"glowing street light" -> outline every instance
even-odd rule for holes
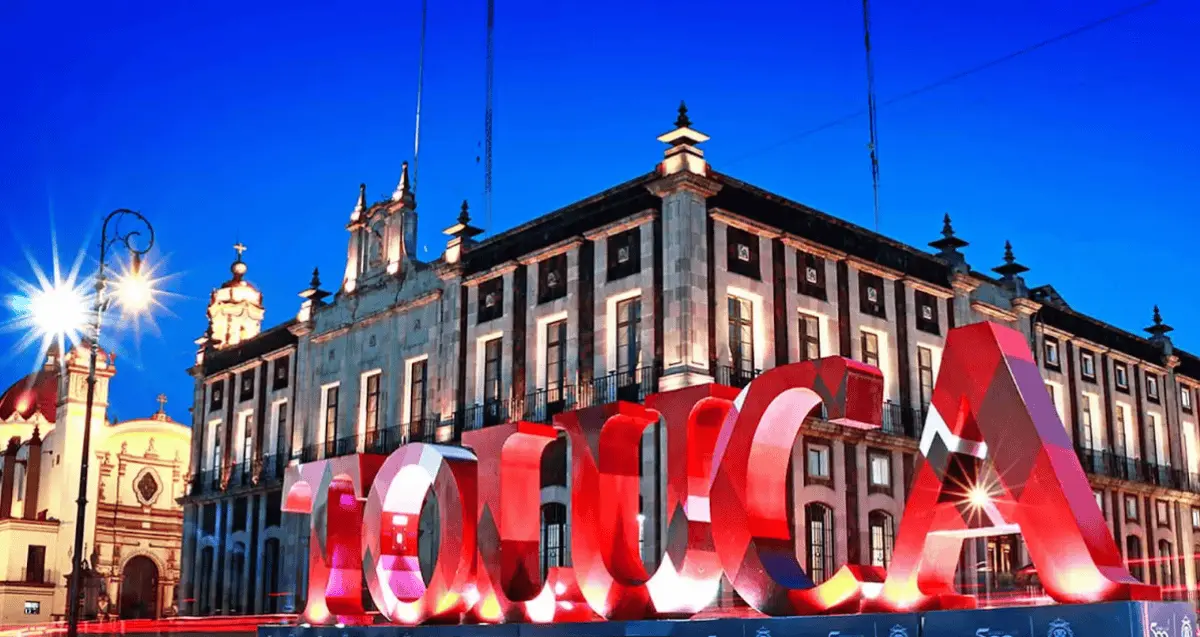
[[[153,301],[153,287],[147,274],[142,267],[142,257],[148,253],[154,242],[154,230],[150,223],[138,212],[126,209],[118,209],[110,213],[104,220],[101,233],[99,266],[96,276],[93,310],[89,341],[90,352],[80,470],[80,474],[72,565],[67,600],[68,608],[67,637],[77,637],[81,602],[81,575],[85,563],[83,548],[87,501],[91,427],[96,381],[96,372],[102,319],[114,296],[125,313],[133,314],[149,307]],[[132,260],[129,270],[114,279],[115,296],[108,295],[109,277],[107,259],[109,249],[119,244],[125,248]],[[42,302],[49,308],[63,303],[63,294],[55,292],[53,296],[46,296]],[[139,224],[137,229],[121,232],[120,222],[128,217]],[[45,325],[56,327],[63,326],[47,318]],[[113,237],[109,238],[109,223],[113,223]]]

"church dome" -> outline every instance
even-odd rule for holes
[[[55,422],[57,407],[59,373],[56,367],[50,366],[23,378],[6,390],[0,397],[0,420],[9,420],[15,413],[21,420],[28,420],[38,412],[49,422]]]

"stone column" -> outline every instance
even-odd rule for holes
[[[708,308],[713,301],[709,294],[708,262],[713,256],[709,254],[707,198],[720,191],[720,184],[706,177],[685,171],[651,183],[648,187],[654,194],[662,198],[663,250],[663,302],[664,358],[660,388],[664,391],[713,381],[710,359],[715,355],[708,348]]]

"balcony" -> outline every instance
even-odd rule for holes
[[[610,372],[606,375],[593,379],[591,383],[581,386],[578,399],[579,407],[595,406],[618,401],[643,402],[648,395],[658,391],[658,374],[655,366],[644,366],[631,370]]]
[[[391,453],[401,446],[413,442],[436,443],[437,430],[441,423],[440,419],[427,417],[416,421],[367,432],[363,446],[364,452],[369,453],[386,455]]]
[[[1192,476],[1180,470],[1111,452],[1091,449],[1077,445],[1075,449],[1083,469],[1089,474],[1154,485],[1170,489],[1200,492],[1200,476]]]
[[[884,402],[883,406],[881,431],[887,434],[919,440],[923,426],[926,409],[907,407],[889,400]]]
[[[519,419],[523,416],[523,401],[513,401],[505,399],[489,399],[482,404],[478,404],[455,414],[455,440],[460,440],[462,432],[509,422],[514,415]]]
[[[575,385],[565,385],[559,387],[547,389],[539,389],[525,397],[524,404],[514,411],[514,415],[519,414],[521,418],[527,421],[548,424],[552,421],[552,416],[577,408],[577,393]]]
[[[717,371],[715,381],[720,384],[740,389],[745,387],[752,380],[762,373],[762,370],[748,370],[738,367],[726,365],[718,365],[716,371]]]

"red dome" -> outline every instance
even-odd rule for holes
[[[12,417],[14,413],[23,419],[28,419],[38,412],[52,424],[56,419],[59,374],[57,368],[49,368],[30,374],[8,388],[0,397],[0,419],[6,420]]]

